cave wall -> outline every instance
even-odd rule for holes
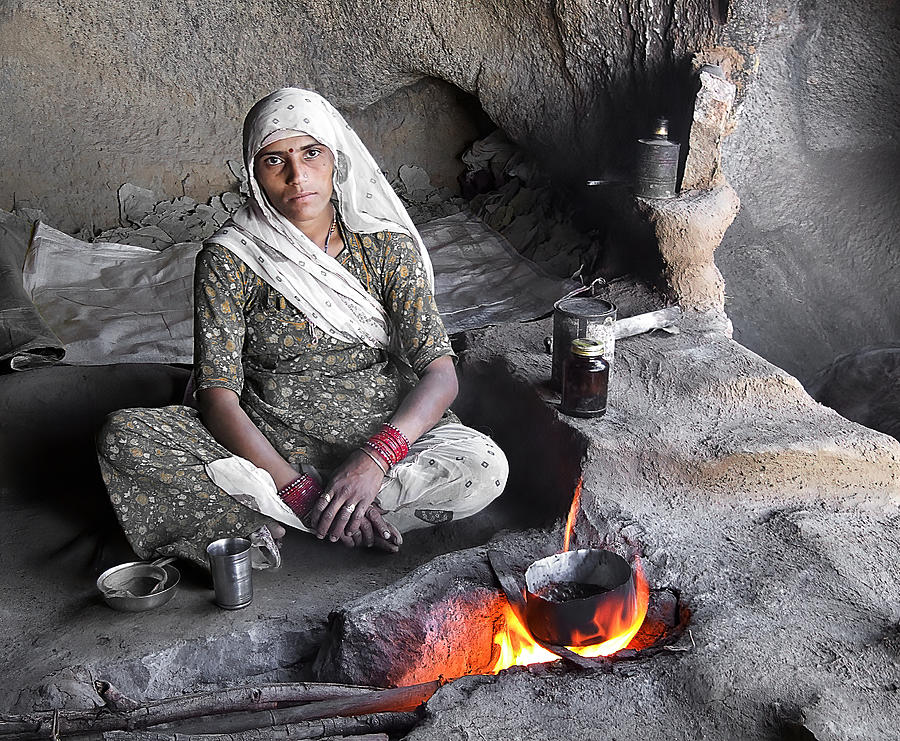
[[[891,0],[858,3],[848,0],[772,3],[761,43],[749,55],[751,65],[759,67],[737,112],[737,129],[725,143],[724,165],[728,178],[741,197],[742,209],[715,256],[726,281],[726,309],[734,324],[734,338],[807,383],[817,371],[839,355],[877,344],[900,343],[900,246],[895,230],[900,218],[900,72],[900,6]]]
[[[6,166],[0,186],[0,208],[37,207],[60,229],[107,228],[117,220],[116,190],[124,181],[152,189],[162,197],[184,193],[200,200],[234,185],[225,161],[239,159],[239,123],[251,102],[280,84],[315,87],[343,109],[389,173],[404,163],[423,165],[438,186],[455,184],[458,152],[484,131],[485,116],[543,162],[586,212],[598,205],[588,200],[583,179],[628,177],[635,140],[661,112],[671,116],[674,138],[687,141],[692,89],[690,58],[695,49],[727,46],[731,78],[738,84],[737,130],[726,143],[724,167],[744,206],[716,256],[727,282],[728,308],[739,340],[804,380],[838,353],[898,337],[897,282],[900,258],[892,231],[898,215],[897,82],[898,9],[890,0],[856,5],[849,0],[667,0],[663,2],[572,0],[446,0],[440,4],[403,0],[386,4],[316,0],[301,4],[272,0],[236,5],[201,0],[128,4],[115,0],[8,0],[0,6],[0,78],[5,104],[0,110],[0,153]]]
[[[678,93],[688,52],[711,40],[716,22],[707,0],[598,3],[588,0],[513,0],[371,3],[318,0],[299,4],[275,0],[236,5],[205,0],[130,4],[115,0],[77,0],[50,4],[42,0],[9,0],[0,7],[0,77],[6,104],[0,111],[0,150],[8,167],[0,189],[0,208],[23,204],[44,209],[53,225],[72,231],[88,223],[108,227],[116,216],[115,189],[126,181],[167,194],[199,197],[221,191],[231,180],[224,161],[239,157],[239,123],[252,102],[278,85],[293,84],[318,89],[358,123],[368,117],[352,115],[426,76],[442,80],[477,98],[489,118],[573,182],[615,160],[622,149],[609,143],[633,132],[636,118],[647,125],[660,99],[683,100]],[[400,100],[391,115],[367,119],[374,150],[390,125],[404,130],[386,145],[402,147],[415,132],[451,152],[467,132],[449,132],[440,117],[423,125],[413,102]],[[445,94],[431,106],[448,108]]]

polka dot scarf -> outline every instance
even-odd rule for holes
[[[338,261],[325,253],[269,203],[254,174],[254,159],[259,150],[273,141],[301,134],[308,134],[332,151],[335,163],[333,180],[338,209],[345,224],[355,232],[368,233],[388,230],[407,234],[417,244],[433,288],[433,273],[430,261],[421,239],[408,214],[371,155],[341,114],[327,101],[316,93],[296,88],[283,88],[268,95],[253,106],[244,123],[244,163],[249,178],[250,198],[239,210],[210,240],[231,250],[263,279],[277,290],[323,332],[338,339],[349,342],[359,341],[371,347],[387,348],[393,332],[384,309]]]

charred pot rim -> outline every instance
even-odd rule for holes
[[[661,656],[676,658],[694,649],[693,635],[688,645],[683,639],[691,623],[693,610],[680,588],[676,585],[668,584],[650,588],[648,598],[648,608],[641,627],[627,647],[609,656],[590,658],[578,655],[561,645],[540,641],[543,647],[560,656],[563,668],[540,664],[528,666],[530,672],[563,671],[572,668],[611,672],[619,662],[640,663]],[[489,564],[510,606],[525,625],[526,589],[518,583],[518,575],[524,574],[527,564],[517,565],[511,555],[492,548],[487,554]]]

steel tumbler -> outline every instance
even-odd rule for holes
[[[250,540],[243,538],[223,538],[210,543],[206,550],[212,576],[216,603],[224,609],[241,609],[252,602],[252,577],[250,551],[251,545]]]

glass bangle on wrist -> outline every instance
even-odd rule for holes
[[[322,489],[317,480],[308,474],[303,474],[278,491],[278,495],[291,510],[301,519],[309,512],[316,501],[322,495]]]
[[[389,465],[385,459],[379,455],[377,455],[365,447],[360,447],[359,450],[366,454],[369,458],[375,462],[377,466],[381,469],[384,475],[387,475],[389,469]]]
[[[366,452],[372,451],[385,461],[388,467],[395,465],[404,459],[409,453],[410,442],[398,428],[386,422],[379,432],[372,436],[365,444]]]

